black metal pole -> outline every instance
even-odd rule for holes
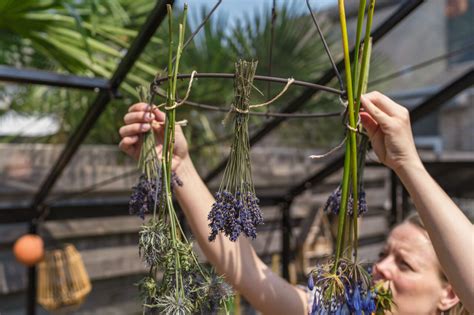
[[[36,269],[36,265],[33,266],[27,268],[28,277],[27,278],[27,293],[26,295],[27,315],[36,315],[37,293],[37,288]],[[36,222],[30,222],[29,233],[33,234],[37,234],[37,226]]]
[[[405,187],[404,188],[402,184],[402,206],[401,204],[402,211],[402,215],[401,220],[402,220],[406,219],[410,211],[409,199],[409,195],[408,192]]]
[[[390,171],[390,184],[391,206],[390,217],[389,222],[390,226],[391,226],[395,225],[398,221],[399,216],[398,215],[398,209],[397,205],[398,201],[397,195],[398,189],[398,180],[397,176],[394,171]]]
[[[100,78],[91,78],[72,75],[68,75],[60,74],[48,71],[40,70],[20,69],[12,67],[0,66],[0,81],[4,81],[25,84],[35,84],[65,88],[73,88],[89,90],[94,90],[96,89],[109,90],[109,84],[108,80]]]
[[[290,203],[285,203],[282,208],[282,220],[281,224],[282,228],[282,250],[281,254],[282,268],[282,277],[288,281],[290,280],[289,269],[290,262],[291,258],[291,222]]]

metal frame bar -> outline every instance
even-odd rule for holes
[[[108,90],[110,89],[108,80],[100,78],[92,78],[80,76],[59,74],[54,72],[39,70],[23,69],[13,68],[15,67],[0,66],[0,81],[12,82],[22,84],[36,84],[50,86],[91,90],[99,89],[102,90]]]
[[[397,25],[401,21],[408,15],[415,10],[418,6],[424,2],[423,0],[407,0],[400,4],[398,9],[389,17],[376,29],[372,32],[373,44],[374,44]],[[318,91],[306,89],[283,109],[280,113],[292,113],[299,109],[315,95]],[[258,142],[274,129],[287,119],[284,117],[279,117],[273,119],[269,122],[259,131],[250,138],[250,146],[252,146]],[[208,183],[218,175],[225,169],[228,159],[227,157],[215,168],[204,177],[204,181]],[[334,78],[335,74],[333,68],[331,67],[314,84],[326,85]],[[343,61],[342,59],[337,62],[337,67],[339,68],[343,66]],[[351,56],[353,55],[354,47],[351,51]]]
[[[334,88],[323,85],[298,80],[294,80],[292,85],[301,86],[316,90],[320,90],[342,96],[346,93],[345,92]],[[177,77],[179,79],[188,79],[192,76],[195,78],[208,78],[231,79],[235,79],[235,73],[203,73],[195,72],[195,75],[189,74],[178,74]],[[288,84],[289,78],[284,78],[268,76],[259,75],[255,75],[253,79],[256,81],[262,81],[278,83],[283,84]],[[164,76],[155,79],[153,83],[159,85],[169,80],[169,76]]]

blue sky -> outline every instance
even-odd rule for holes
[[[266,8],[270,11],[272,6],[273,0],[223,0],[216,12],[214,14],[217,16],[224,16],[229,19],[230,23],[229,26],[232,27],[235,21],[249,13],[253,15],[253,12],[264,12]],[[209,11],[212,6],[214,6],[217,0],[191,0],[183,1],[181,0],[176,2],[176,6],[181,6],[185,1],[189,6],[189,17],[192,28],[196,23],[194,18],[204,5],[207,7]],[[306,0],[276,0],[276,4],[277,8],[286,3],[291,4],[290,7],[299,12],[307,12]],[[311,5],[314,10],[317,10],[337,3],[336,0],[311,0]]]

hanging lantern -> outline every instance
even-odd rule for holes
[[[20,237],[15,243],[13,247],[13,252],[16,259],[21,263],[29,267],[30,267],[38,263],[43,259],[44,253],[44,243],[41,237],[37,235],[33,234],[27,234]]]
[[[87,295],[91,290],[91,283],[80,254],[72,244],[66,244],[64,248],[46,251],[44,259],[38,266],[38,291],[37,293],[38,303],[48,310],[56,310],[67,306],[71,307],[82,303]]]

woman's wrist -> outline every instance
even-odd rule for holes
[[[403,182],[413,176],[419,176],[427,172],[420,158],[417,156],[411,160],[401,164],[398,168],[394,169],[394,171],[399,178]]]

